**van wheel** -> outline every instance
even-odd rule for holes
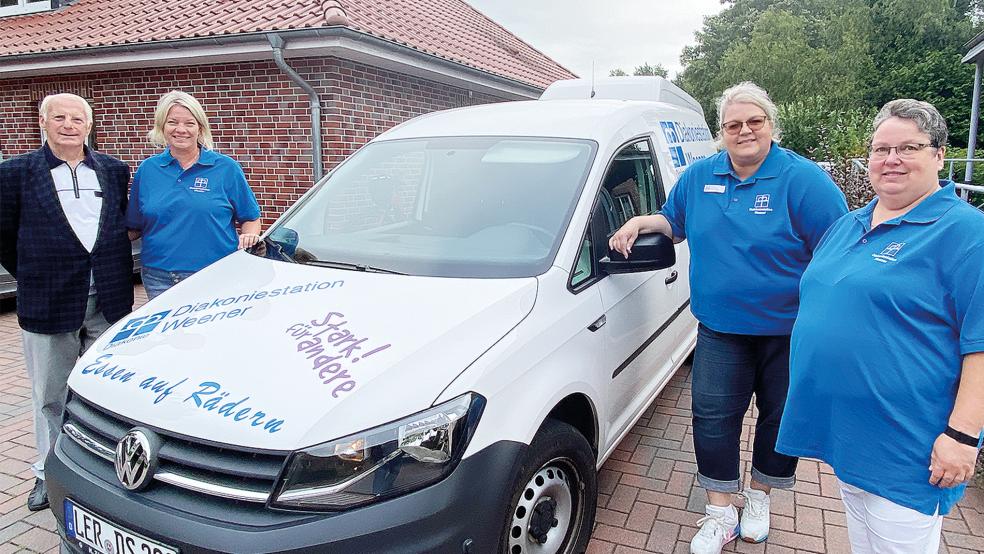
[[[535,436],[521,468],[510,502],[510,510],[506,518],[506,527],[500,550],[501,554],[576,554],[585,552],[593,525],[597,500],[597,479],[594,454],[590,445],[581,433],[568,424],[554,420],[547,420]]]

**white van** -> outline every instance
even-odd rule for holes
[[[715,150],[698,102],[660,77],[557,82],[539,100],[470,107],[421,116],[384,133],[346,160],[277,221],[257,248],[228,256],[150,302],[113,327],[81,358],[72,375],[63,431],[46,465],[50,500],[67,550],[111,554],[162,554],[214,552],[463,553],[567,553],[584,551],[594,521],[597,471],[695,346],[697,324],[689,309],[688,248],[657,234],[639,240],[629,261],[608,253],[607,238],[629,217],[658,210],[681,169]]]

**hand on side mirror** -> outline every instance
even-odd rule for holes
[[[599,262],[602,270],[607,274],[622,273],[631,273],[663,269],[673,266],[676,260],[673,240],[661,233],[649,233],[651,234],[640,235],[634,244],[628,260],[616,250],[609,250],[609,255]]]

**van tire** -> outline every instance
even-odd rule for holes
[[[594,522],[597,499],[597,476],[594,452],[585,437],[571,425],[548,418],[536,434],[520,468],[511,496],[499,552],[503,554],[579,554],[585,552]]]

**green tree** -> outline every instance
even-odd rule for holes
[[[610,77],[625,76],[629,75],[625,72],[625,71],[620,68],[617,68],[610,71],[609,74]]]
[[[668,71],[658,62],[654,67],[647,62],[641,66],[637,66],[633,71],[633,75],[638,76],[659,76],[664,78],[668,78]]]
[[[973,66],[961,63],[962,45],[976,34],[984,20],[984,0],[724,0],[725,9],[715,16],[706,18],[703,27],[695,34],[695,44],[685,47],[680,57],[683,69],[675,81],[704,105],[710,124],[716,124],[713,102],[727,86],[749,79],[763,86],[778,103],[810,102],[831,113],[859,106],[872,111],[893,98],[910,97],[934,102],[951,125],[951,142],[965,144],[968,130],[972,90]]]

